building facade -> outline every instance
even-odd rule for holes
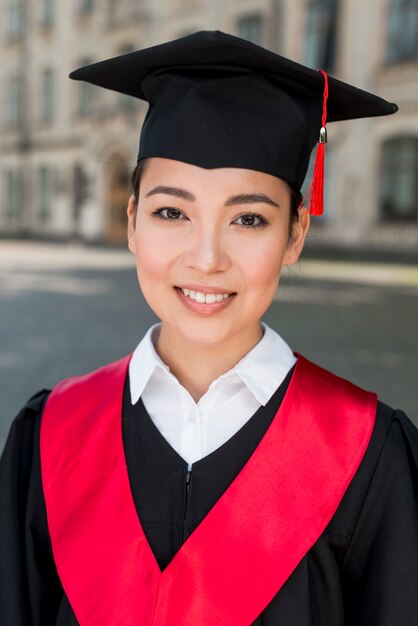
[[[200,30],[216,29],[236,34],[314,68],[323,68],[336,77],[376,93],[400,106],[397,115],[329,125],[326,165],[326,215],[314,221],[309,245],[415,252],[418,248],[418,4],[416,0],[260,0],[77,0],[68,4],[62,0],[3,0],[1,7],[0,71],[2,86],[0,153],[0,235],[57,238],[80,238],[87,241],[124,242],[126,235],[126,207],[130,189],[130,174],[135,164],[140,126],[147,109],[146,103],[68,79],[69,72],[76,67]]]

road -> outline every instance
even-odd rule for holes
[[[0,391],[2,399],[0,413],[0,449],[2,449],[11,421],[28,398],[39,389],[50,388],[62,378],[83,373],[116,359],[132,350],[155,318],[140,294],[132,255],[124,250],[83,247],[75,244],[49,244],[33,242],[1,241],[0,246]],[[281,333],[294,350],[362,386],[377,391],[385,403],[404,409],[418,425],[418,268],[413,266],[334,261],[302,260],[298,265],[285,271],[275,300],[264,320]]]

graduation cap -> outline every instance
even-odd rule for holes
[[[240,38],[217,31],[200,31],[188,36],[89,65],[73,71],[69,78],[81,80],[147,101],[150,105],[141,130],[138,160],[147,157],[162,157],[186,162],[206,168],[234,167],[258,170],[278,177],[288,182],[293,188],[300,189],[305,178],[312,149],[319,142],[313,179],[310,190],[310,213],[321,214],[323,209],[324,152],[327,122],[392,114],[399,109],[395,104],[329,76],[321,70],[317,71],[297,63]]]

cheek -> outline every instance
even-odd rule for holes
[[[270,238],[261,246],[255,245],[248,251],[243,269],[245,278],[248,288],[266,297],[270,297],[272,292],[275,292],[278,282],[284,254],[285,250],[285,243],[281,242],[279,238]]]
[[[162,240],[161,236],[152,229],[143,228],[139,227],[136,236],[136,262],[138,275],[143,281],[152,280],[154,281],[166,274],[169,263],[170,253],[170,241],[165,238]]]

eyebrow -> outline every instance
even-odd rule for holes
[[[224,206],[231,206],[243,204],[264,203],[277,207],[281,206],[274,201],[270,197],[263,193],[253,193],[251,194],[240,194],[229,197]],[[165,186],[157,186],[148,192],[145,196],[146,197],[157,194],[165,194],[191,201],[195,201],[196,199],[194,195],[188,191],[177,187]]]

